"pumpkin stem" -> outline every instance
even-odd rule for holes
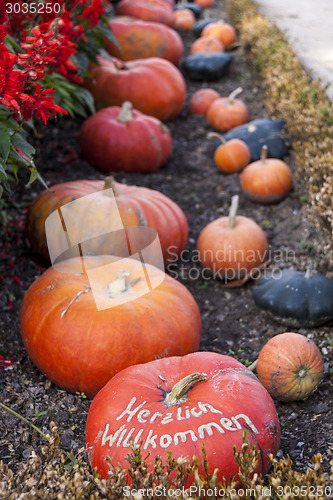
[[[300,378],[304,378],[307,374],[307,372],[303,367],[298,373],[298,377]]]
[[[238,95],[243,91],[242,87],[239,87],[232,92],[230,94],[228,97],[228,99],[229,101],[233,101],[236,97]]]
[[[113,176],[109,176],[105,178],[104,183],[103,190],[112,189],[115,197],[119,196],[119,191],[116,185],[115,178],[114,180]],[[112,194],[109,191],[108,195]]]
[[[305,278],[309,279],[310,278],[311,278],[313,274],[312,271],[312,264],[310,264],[306,271],[305,276]]]
[[[268,150],[267,145],[263,145],[260,159],[264,163],[267,158],[267,154]]]
[[[132,120],[133,120],[133,112],[132,114],[133,107],[132,103],[128,101],[125,101],[122,105],[122,106],[119,113],[117,117],[117,121],[121,123],[126,123]]]
[[[247,368],[253,372],[255,371],[258,361],[258,359],[256,359],[253,363],[248,366]]]
[[[222,144],[226,144],[227,142],[225,138],[222,135],[215,132],[209,132],[207,135],[207,139],[218,139],[220,140]]]
[[[228,228],[230,229],[234,228],[235,224],[235,221],[239,203],[239,197],[238,195],[234,195],[232,198],[229,213]]]
[[[187,394],[193,387],[193,386],[199,382],[209,380],[206,374],[195,372],[185,377],[175,384],[170,392],[166,396],[164,401],[167,406],[181,404],[187,400]]]
[[[121,269],[115,278],[108,284],[107,289],[110,298],[118,296],[126,292],[142,278],[140,277],[134,280],[130,281],[129,280],[130,273],[125,269]]]

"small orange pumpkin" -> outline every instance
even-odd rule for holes
[[[256,222],[249,218],[241,216],[236,216],[238,205],[238,194],[232,197],[232,203],[228,217],[222,217],[215,220],[208,224],[201,232],[197,243],[197,247],[202,266],[212,271],[213,275],[235,281],[236,286],[243,284],[245,280],[252,276],[254,271],[259,269],[266,263],[268,247],[268,243],[265,233]]]
[[[267,204],[277,202],[283,199],[289,192],[292,186],[292,174],[288,165],[281,160],[273,158],[267,158],[267,146],[263,146],[261,159],[255,162],[250,163],[244,170],[241,175],[241,186],[244,192],[249,199],[254,202]]]
[[[244,168],[250,162],[251,154],[249,147],[245,142],[239,139],[233,139],[226,141],[222,135],[211,132],[207,136],[209,139],[214,138],[218,138],[222,144],[217,147],[214,154],[214,160],[218,169],[225,173],[233,173],[238,172]]]
[[[174,17],[173,23],[173,27],[176,29],[185,30],[187,31],[192,29],[195,24],[196,21],[194,13],[189,9],[184,8],[186,9],[181,9],[175,10],[173,15]]]
[[[228,97],[222,97],[214,101],[208,110],[207,115],[207,119],[209,123],[213,128],[222,132],[226,132],[233,128],[244,124],[248,122],[249,116],[248,108],[244,102],[236,97],[243,89],[239,87],[232,92]]]
[[[201,37],[196,40],[195,40],[190,49],[190,53],[207,52],[221,52],[225,49],[224,48],[223,44],[216,38],[212,36],[207,36],[209,37]]]
[[[236,32],[233,26],[221,20],[215,23],[211,23],[205,26],[201,34],[202,37],[209,36],[213,36],[217,38],[226,48],[235,43],[236,39]]]
[[[209,88],[204,88],[195,92],[190,99],[189,104],[189,112],[192,114],[206,115],[207,112],[210,106],[214,101],[220,97],[220,94],[216,90]]]
[[[198,5],[203,8],[207,8],[212,7],[214,6],[215,0],[194,0],[194,3]]]
[[[323,376],[324,366],[322,358],[319,350],[315,343],[301,334],[290,332],[277,335],[270,339],[260,352],[256,368],[259,379],[271,396],[281,401],[297,401],[306,399],[316,390]]]

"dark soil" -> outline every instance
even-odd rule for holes
[[[190,96],[201,87],[213,87],[225,96],[240,85],[244,89],[242,97],[249,106],[251,119],[269,117],[260,83],[246,62],[241,49],[236,49],[228,77],[214,84],[187,81],[187,102],[181,114],[168,125],[172,133],[174,149],[172,157],[162,169],[150,175],[120,173],[115,176],[117,181],[140,185],[159,190],[179,204],[187,216],[190,230],[186,259],[195,249],[198,236],[205,225],[220,216],[227,214],[231,195],[240,194],[240,214],[253,218],[265,231],[269,240],[272,260],[268,269],[288,267],[303,270],[311,263],[317,271],[332,277],[333,273],[325,256],[325,242],[328,236],[319,229],[311,215],[306,200],[306,187],[296,182],[290,195],[279,204],[268,206],[254,204],[246,199],[240,190],[239,175],[224,176],[213,164],[213,146],[206,138],[209,127],[204,117],[189,115],[187,103]],[[36,425],[45,432],[49,432],[50,421],[54,421],[59,429],[62,448],[76,452],[84,446],[84,428],[90,401],[81,396],[66,393],[47,380],[28,358],[20,336],[19,313],[23,295],[35,278],[43,272],[45,265],[30,250],[24,235],[24,222],[26,209],[44,188],[36,181],[32,186],[16,189],[8,209],[8,220],[2,230],[2,247],[0,255],[0,272],[2,276],[0,295],[0,354],[7,359],[13,357],[16,364],[10,369],[0,370],[0,385],[1,401]],[[240,288],[225,289],[220,281],[204,280],[200,274],[200,265],[195,262],[179,262],[168,271],[191,291],[200,308],[203,326],[200,349],[231,355],[247,365],[256,359],[261,348],[274,335],[288,329],[270,319],[256,307],[252,298],[253,280]],[[319,328],[295,330],[314,340],[320,349],[325,363],[325,375],[317,391],[307,401],[284,404],[276,402],[281,428],[280,456],[289,454],[298,470],[304,470],[315,453],[322,453],[325,471],[333,456],[332,405],[332,323]],[[50,124],[36,141],[38,169],[48,185],[78,179],[100,179],[104,177],[91,167],[80,156],[77,137],[82,120],[59,119],[58,123]],[[39,434],[14,416],[0,409],[0,458],[14,468],[18,462],[25,461],[33,450],[37,451],[43,442]],[[211,8],[211,17],[226,17],[221,10]],[[184,36],[187,49],[195,38],[187,32]],[[295,170],[295,164],[292,153],[284,159]]]

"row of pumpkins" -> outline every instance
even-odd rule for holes
[[[125,467],[131,439],[150,453],[146,461],[153,463],[155,456],[172,452],[173,457],[201,455],[201,441],[204,441],[210,471],[219,470],[218,479],[227,482],[239,471],[233,460],[233,445],[241,448],[244,430],[249,431],[249,440],[262,451],[255,472],[265,473],[270,466],[269,454],[277,452],[279,444],[279,421],[273,401],[268,393],[283,401],[306,398],[315,390],[323,374],[323,364],[319,350],[313,342],[296,333],[285,333],[272,338],[261,351],[257,366],[259,379],[247,368],[231,357],[209,352],[198,352],[201,335],[200,311],[192,295],[183,285],[167,275],[155,289],[153,283],[159,279],[159,270],[146,264],[151,290],[142,294],[141,262],[122,255],[122,243],[114,237],[112,250],[106,238],[96,254],[95,242],[84,242],[88,257],[65,260],[58,266],[51,267],[32,284],[26,293],[21,307],[21,329],[23,341],[33,362],[47,377],[65,390],[82,393],[93,399],[85,428],[90,463],[106,478],[109,470],[105,456]],[[183,108],[186,91],[185,81],[177,67],[183,52],[170,56],[167,47],[161,52],[151,39],[141,47],[136,38],[129,49],[131,36],[115,47],[125,55],[136,49],[144,59],[124,61],[100,57],[99,64],[92,67],[93,80],[88,84],[97,104],[107,106],[85,121],[80,132],[80,143],[83,156],[94,166],[104,172],[121,170],[147,172],[155,170],[166,162],[172,151],[171,137],[163,121],[174,118]],[[75,181],[56,185],[40,195],[28,211],[26,233],[32,249],[45,259],[49,259],[44,223],[48,216],[70,202],[101,191],[106,194],[86,207],[83,221],[75,210],[65,222],[74,232],[69,235],[77,242],[81,225],[99,232],[115,199],[125,227],[149,226],[157,230],[166,266],[170,257],[170,246],[180,254],[186,245],[188,233],[187,220],[180,207],[163,194],[147,188],[120,184],[108,176],[105,181]],[[203,266],[223,272],[234,265],[245,267],[245,274],[265,263],[268,245],[266,237],[260,226],[250,219],[236,215],[238,198],[234,196],[229,216],[212,221],[199,235],[198,246]],[[332,318],[333,285],[327,278],[290,271],[280,280],[264,279],[262,296],[256,298],[257,304],[301,323],[315,324]],[[215,160],[218,167],[227,172],[242,170],[242,188],[253,201],[266,203],[280,200],[292,188],[289,166],[277,159],[267,159],[265,147],[261,158],[249,165],[252,154],[241,140],[224,142],[220,136],[221,145],[216,149]],[[240,113],[233,108],[238,105],[237,92],[227,98],[216,95],[204,112],[202,92],[191,99],[190,112],[205,114],[214,129],[224,132],[239,125],[234,120]],[[171,0],[122,0],[115,6],[118,14],[134,16],[155,4],[160,17],[154,20],[156,32],[171,33],[171,29],[156,22],[165,22],[161,11],[173,9]],[[227,262],[205,257],[231,245],[244,251],[253,250],[262,258],[257,262]],[[99,293],[107,295],[115,303],[109,308],[98,311],[88,277],[92,272],[99,284]],[[317,310],[300,314],[291,307],[304,285]],[[120,42],[122,30],[136,29],[144,21],[116,18],[110,22],[113,33]],[[285,313],[273,288],[284,280]],[[141,55],[147,47],[174,60]],[[247,123],[248,115],[243,102],[241,124]],[[159,91],[148,88],[152,82],[159,82]],[[61,239],[60,229],[54,227],[54,238]],[[286,280],[298,282],[298,288],[285,284]],[[270,178],[279,186],[272,191]],[[225,115],[230,107],[232,120]],[[281,187],[283,178],[287,179],[287,186]],[[179,35],[175,31],[172,38],[178,41]],[[322,298],[331,297],[330,304]],[[297,362],[291,355],[297,352]],[[108,194],[111,186],[114,197]]]

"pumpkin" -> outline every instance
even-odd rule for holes
[[[215,100],[221,96],[216,90],[209,88],[204,88],[195,92],[191,97],[189,101],[189,113],[194,114],[205,115],[211,103]]]
[[[191,30],[195,23],[195,17],[194,13],[190,10],[188,9],[182,8],[174,11],[174,14],[173,27],[177,29],[184,30]]]
[[[317,388],[323,376],[324,366],[322,358],[319,350],[315,343],[301,334],[290,332],[277,335],[270,339],[260,352],[256,366],[259,379],[271,396],[278,400],[286,402],[303,400],[309,397]]]
[[[170,26],[173,24],[173,6],[162,0],[121,0],[116,6],[116,14],[120,16],[128,16],[140,19],[144,21],[151,21],[161,23]]]
[[[221,97],[212,103],[207,112],[207,119],[210,125],[215,129],[224,132],[247,122],[249,117],[249,113],[247,105],[241,100],[235,97],[242,91],[242,88],[237,88],[227,97]]]
[[[182,2],[180,3],[174,7],[174,10],[185,9],[191,10],[195,16],[196,20],[197,19],[201,16],[203,10],[201,6],[193,2],[191,3],[184,3]]]
[[[275,320],[288,326],[299,327],[311,327],[320,325],[333,319],[333,280],[319,274],[314,274],[309,269],[306,273],[289,269],[285,269],[269,276],[266,276],[261,279],[253,292],[253,297],[257,307],[266,311],[272,315]]]
[[[109,21],[109,26],[118,44],[109,39],[111,38],[105,37],[105,50],[110,54],[124,61],[147,58],[156,56],[168,60],[177,66],[179,64],[184,52],[184,46],[180,35],[173,29],[161,23],[148,22],[137,19],[124,16],[120,16]]]
[[[86,80],[86,86],[91,92],[97,105],[112,106],[121,106],[125,100],[132,102],[134,108],[146,114],[154,116],[162,121],[173,119],[179,114],[183,107],[186,93],[186,87],[184,79],[179,70],[171,63],[164,59],[155,57],[125,62],[118,60],[112,60],[102,56],[98,57],[99,65],[91,64],[88,69],[92,75],[92,79]]]
[[[220,79],[228,73],[229,67],[233,59],[233,55],[222,52],[203,52],[201,53],[197,53],[191,54],[184,59],[181,66],[185,74],[192,80],[211,81],[216,81]]]
[[[112,178],[108,178],[104,181],[100,180],[82,180],[58,184],[50,187],[47,191],[42,192],[37,199],[28,209],[26,221],[26,235],[32,250],[46,260],[50,260],[45,231],[45,222],[49,215],[68,203],[86,196],[99,194],[98,198],[89,203],[86,213],[85,224],[86,230],[96,234],[100,233],[105,225],[105,221],[113,206],[113,199],[110,195],[110,191],[106,191],[104,196],[102,190],[113,188],[114,193],[122,222],[125,227],[149,227],[155,229],[158,233],[165,262],[176,253],[178,256],[187,244],[188,227],[185,215],[178,205],[169,198],[158,191],[143,187],[131,186],[114,182]],[[116,233],[113,239],[106,240],[104,244],[100,241],[93,241],[97,246],[96,250],[99,254],[104,253],[108,254],[113,251],[122,251],[122,248],[114,248],[118,242]],[[68,225],[75,228],[75,220],[69,220]],[[122,255],[128,256],[127,244]],[[76,233],[72,239],[77,240]],[[57,237],[60,241],[61,234]],[[70,211],[70,215],[76,215]],[[113,222],[108,220],[109,225]]]
[[[214,153],[214,160],[218,169],[225,173],[233,173],[238,172],[244,168],[250,161],[251,156],[249,148],[245,142],[239,139],[233,139],[227,142],[221,135],[210,131],[207,136],[209,139],[218,138],[222,144],[218,146]]]
[[[219,40],[213,37],[201,37],[196,40],[193,43],[190,49],[190,53],[205,52],[219,52],[223,51],[224,47]]]
[[[236,216],[238,206],[239,196],[233,196],[229,216],[221,217],[209,223],[201,232],[197,243],[197,247],[202,267],[211,271],[213,276],[226,280],[235,280],[235,286],[241,285],[259,269],[265,265],[267,259],[268,247],[267,239],[265,234],[258,224],[251,219],[243,216]]]
[[[205,475],[202,463],[202,444],[204,444],[209,474],[217,474],[217,480],[228,483],[240,471],[234,460],[233,445],[240,451],[243,443],[243,434],[245,430],[249,431],[247,438],[259,452],[255,472],[265,474],[271,465],[269,455],[277,452],[279,444],[279,423],[275,407],[270,396],[254,375],[243,365],[231,357],[211,352],[198,352],[181,357],[170,357],[130,367],[118,374],[97,394],[90,406],[86,424],[86,440],[88,455],[92,468],[96,468],[102,479],[108,477],[109,466],[106,457],[110,457],[112,464],[127,468],[126,457],[129,453],[130,439],[137,445],[142,440],[142,453],[152,472],[155,457],[160,456],[164,465],[169,453],[175,461],[182,456],[191,459],[197,454],[200,465],[199,474]],[[188,488],[194,479],[191,474],[183,487]]]
[[[202,8],[206,8],[213,7],[215,2],[215,0],[194,0],[195,4],[199,5]]]
[[[233,26],[221,20],[215,23],[210,23],[204,27],[202,31],[201,36],[214,36],[222,43],[224,47],[228,48],[229,47],[236,42],[236,32]]]
[[[292,187],[293,180],[291,171],[288,165],[281,160],[272,158],[267,159],[267,146],[263,146],[261,159],[248,165],[243,171],[241,175],[241,186],[244,193],[250,200],[254,202],[267,204],[281,201],[288,194]]]
[[[216,18],[211,18],[213,19],[204,19],[197,21],[193,28],[192,27],[192,31],[195,37],[200,37],[202,33],[203,28],[207,25],[213,23],[217,22],[220,20]]]
[[[146,115],[132,108],[132,104],[125,101],[121,108],[115,106],[102,109],[84,121],[80,131],[79,140],[82,154],[92,166],[103,172],[119,171],[132,172],[152,172],[163,166],[172,153],[172,141],[169,130],[161,121],[154,117]]]
[[[144,363],[165,356],[180,356],[197,350],[200,342],[201,326],[199,309],[190,292],[180,283],[149,264],[142,265],[141,261],[129,258],[121,259],[109,256],[94,256],[81,258],[73,258],[47,270],[31,285],[24,297],[21,310],[21,331],[23,342],[32,361],[50,380],[67,391],[84,393],[89,398],[93,397],[116,373],[133,364]]]
[[[267,118],[250,121],[246,124],[233,128],[224,135],[224,139],[228,141],[235,138],[243,140],[249,146],[251,153],[251,161],[256,161],[260,159],[263,145],[267,145],[268,150],[267,153],[270,157],[282,159],[287,152],[287,146],[283,134],[283,129],[286,123],[282,120],[272,120]],[[217,148],[221,141],[216,141],[216,146]]]

